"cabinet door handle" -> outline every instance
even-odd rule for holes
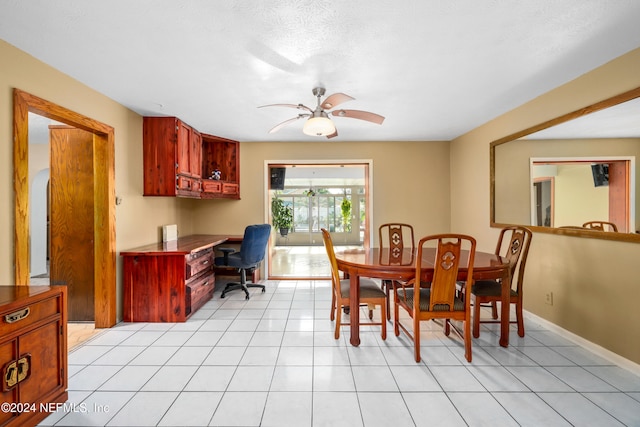
[[[5,315],[5,322],[8,323],[14,323],[21,320],[25,319],[30,313],[30,309],[28,306],[27,308],[20,310],[10,314]]]
[[[14,360],[7,364],[3,370],[3,391],[7,391],[14,387],[18,382],[18,376],[17,361]]]
[[[28,354],[18,359],[17,364],[17,382],[21,382],[28,378],[30,374],[30,366],[31,368],[30,359],[32,355]]]

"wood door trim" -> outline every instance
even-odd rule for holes
[[[115,238],[115,166],[114,131],[112,127],[18,89],[14,89],[14,216],[14,245],[15,285],[20,286],[28,286],[30,277],[29,252],[29,193],[28,170],[28,113],[32,112],[93,133],[95,137],[94,168],[95,190],[94,204],[95,208],[94,222],[95,252],[95,327],[100,328],[112,327],[116,322],[116,261]]]

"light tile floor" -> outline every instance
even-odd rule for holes
[[[325,247],[322,245],[317,246],[275,246],[270,254],[270,277],[283,278],[308,278],[310,279],[329,278],[331,274],[330,266]],[[336,245],[334,250],[339,251],[363,247],[359,246],[354,246]]]
[[[348,328],[343,328],[340,340],[333,339],[333,323],[329,320],[330,282],[323,280],[268,281],[266,294],[252,288],[249,302],[239,290],[220,300],[219,293],[185,323],[121,323],[73,349],[69,355],[69,402],[66,409],[47,417],[40,425],[73,426],[387,426],[623,426],[640,426],[640,378],[527,319],[525,338],[519,338],[513,329],[509,349],[498,346],[497,325],[484,326],[481,334],[473,343],[473,364],[466,363],[460,339],[444,336],[436,323],[422,323],[422,363],[414,363],[412,346],[405,336],[395,337],[390,326],[387,341],[381,341],[379,327],[363,327],[361,347],[348,345]]]

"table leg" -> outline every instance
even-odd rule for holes
[[[500,337],[499,342],[502,347],[508,347],[509,343],[510,300],[511,282],[511,278],[510,269],[505,269],[502,280],[501,293],[501,304],[500,327]]]
[[[349,272],[350,288],[350,327],[351,331],[350,336],[350,343],[354,346],[359,346],[360,342],[359,331],[359,296],[360,292],[359,287],[359,275],[355,272]]]

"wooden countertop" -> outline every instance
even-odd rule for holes
[[[243,235],[206,235],[200,234],[198,235],[192,235],[181,237],[174,241],[164,242],[158,242],[142,246],[125,251],[120,252],[120,256],[147,256],[151,255],[156,256],[164,254],[170,255],[181,254],[185,255],[203,250],[227,242],[232,242],[237,243],[242,241]]]
[[[48,292],[55,288],[48,286],[22,286],[6,285],[2,285],[0,288],[0,304],[3,305],[32,296]]]

